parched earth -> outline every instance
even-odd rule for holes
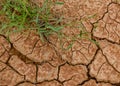
[[[71,41],[70,39],[64,39],[60,40],[57,36],[57,34],[53,34],[48,37],[47,41],[43,42],[41,41],[39,36],[32,31],[28,31],[19,33],[15,33],[9,36],[9,41],[4,35],[0,35],[0,86],[120,86],[120,7],[119,0],[59,0],[64,2],[64,5],[60,6],[54,6],[53,13],[56,14],[63,15],[66,22],[71,21],[81,21],[84,28],[89,34],[88,38],[85,39],[81,38],[77,38],[70,49],[65,49],[70,45]],[[62,31],[65,35],[70,37],[80,33],[82,29],[75,27],[65,27]],[[41,0],[34,0],[37,4],[41,4]],[[63,48],[61,48],[61,40],[63,44]]]

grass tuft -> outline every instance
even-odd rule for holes
[[[12,33],[15,32],[19,32],[27,30],[34,30],[39,34],[42,41],[48,40],[47,39],[48,36],[54,33],[56,33],[58,34],[58,38],[60,38],[60,36],[64,37],[66,39],[70,37],[64,36],[64,35],[61,31],[65,25],[61,25],[61,20],[62,22],[63,17],[57,18],[51,13],[51,10],[52,6],[57,5],[61,5],[65,4],[63,2],[59,2],[56,0],[56,2],[53,2],[53,0],[44,0],[42,6],[38,6],[38,5],[29,0],[4,0],[0,2],[0,16],[2,19],[0,18],[0,34],[5,34],[7,36]],[[83,24],[82,25],[82,20],[78,22],[77,22],[74,22],[66,25],[70,26],[74,26],[75,23],[78,23],[80,30],[82,27],[82,31],[79,34],[75,35],[69,39],[73,40],[69,43],[68,47],[63,50],[66,50],[71,49],[71,48],[74,43],[76,39],[87,39],[96,44],[97,45],[99,44],[94,40],[90,39],[88,35],[91,34],[87,32]],[[89,16],[89,18],[92,18],[96,16],[96,13],[95,15]],[[64,41],[62,44],[64,45]],[[95,29],[97,27],[96,25]],[[85,20],[84,18],[83,20]]]
[[[40,7],[32,3],[31,1],[27,0],[5,0],[0,3],[1,8],[0,15],[0,16],[4,16],[6,19],[6,21],[0,21],[1,25],[0,26],[1,27],[0,32],[2,34],[7,34],[7,35],[11,33],[12,32],[19,32],[25,30],[29,30],[29,29],[37,31],[37,32],[41,37],[43,41],[44,39],[44,38],[51,34],[55,32],[55,33],[59,33],[60,31],[60,30],[64,27],[60,25],[60,23],[62,19],[63,18],[55,18],[53,14],[51,12],[51,8],[54,4],[61,5],[64,3],[62,2],[56,2],[54,3],[50,0],[44,0],[44,2],[42,6]]]

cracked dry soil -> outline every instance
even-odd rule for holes
[[[19,33],[10,35],[10,42],[8,42],[5,36],[1,35],[0,36],[0,86],[120,86],[120,6],[119,2],[116,1],[118,0],[62,0],[65,4],[61,6],[55,6],[53,10],[54,15],[55,14],[59,14],[63,15],[66,19],[70,19],[69,21],[81,20],[84,17],[85,21],[81,23],[85,26],[86,31],[90,33],[90,38],[96,40],[99,44],[99,46],[89,40],[85,39],[76,39],[71,49],[65,51],[60,48],[60,41],[57,37],[56,34],[51,35],[48,39],[50,43],[46,42],[42,43],[38,35],[36,35],[32,30],[31,32]],[[67,27],[63,29],[63,33],[68,36],[76,34],[80,32],[80,30],[76,28],[73,28]],[[62,41],[66,43],[62,46],[65,47],[69,44],[70,40],[65,41],[65,40]],[[34,0],[35,2],[40,4],[42,0]],[[93,15],[96,14],[95,17],[94,17],[88,18]]]

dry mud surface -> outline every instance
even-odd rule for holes
[[[76,39],[72,47],[68,50],[64,50],[60,48],[60,41],[57,37],[56,34],[51,35],[48,39],[49,42],[41,42],[41,41],[38,35],[31,31],[32,32],[19,33],[10,35],[9,39],[10,41],[8,42],[6,37],[2,35],[0,35],[0,86],[120,86],[120,4],[116,2],[118,1],[116,0],[60,0],[65,2],[66,3],[62,6],[57,6],[53,9],[53,13],[57,13],[62,15],[67,19],[71,19],[68,21],[73,21],[77,20],[86,19],[81,23],[85,26],[86,31],[90,33],[90,38],[97,41],[99,45],[99,46],[95,43],[87,39]],[[74,27],[74,28],[67,27],[63,29],[63,33],[64,33],[69,36],[76,34],[80,32],[80,30]],[[64,49],[69,44],[70,40],[64,40],[63,38],[64,45]],[[35,0],[37,4],[40,4],[41,0]],[[94,15],[95,13],[95,17],[89,17]]]

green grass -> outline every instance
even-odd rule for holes
[[[51,7],[55,4],[59,5],[63,5],[65,3],[61,2],[56,2],[54,3],[50,0],[44,0],[44,2],[42,6],[40,7],[36,5],[28,0],[5,0],[0,3],[1,10],[0,12],[0,16],[4,16],[6,20],[7,21],[0,21],[1,24],[0,27],[1,28],[0,31],[1,34],[6,34],[8,35],[13,32],[19,32],[25,30],[33,30],[37,31],[37,32],[40,36],[43,41],[46,35],[46,37],[49,35],[53,33],[59,33],[60,31],[60,30],[64,27],[58,24],[61,22],[62,18],[55,18],[53,14],[51,12]]]
[[[61,45],[64,50],[67,50],[71,48],[75,41],[75,40],[80,39],[87,39],[96,44],[97,45],[99,44],[94,40],[90,39],[88,36],[89,33],[87,32],[85,28],[82,24],[80,20],[78,23],[79,23],[79,28],[82,28],[82,31],[78,34],[70,38],[64,35],[61,31],[62,30],[64,26],[60,24],[62,20],[62,17],[58,18],[55,17],[51,12],[51,7],[54,5],[62,5],[65,3],[61,2],[54,2],[51,0],[44,0],[43,5],[41,6],[39,6],[29,0],[4,0],[0,2],[0,16],[2,16],[5,18],[2,20],[0,20],[0,34],[5,34],[7,36],[12,33],[15,32],[19,32],[29,30],[34,30],[39,34],[42,41],[48,40],[47,39],[47,38],[50,34],[57,33],[59,38],[61,39],[61,37],[65,38],[66,39],[71,39],[71,43],[69,44],[67,48],[63,48],[64,42],[60,43],[63,45]],[[74,23],[67,24],[65,24],[70,26],[70,25],[74,26],[73,24],[77,22],[72,22]],[[95,15],[91,16],[89,18],[95,17]]]

